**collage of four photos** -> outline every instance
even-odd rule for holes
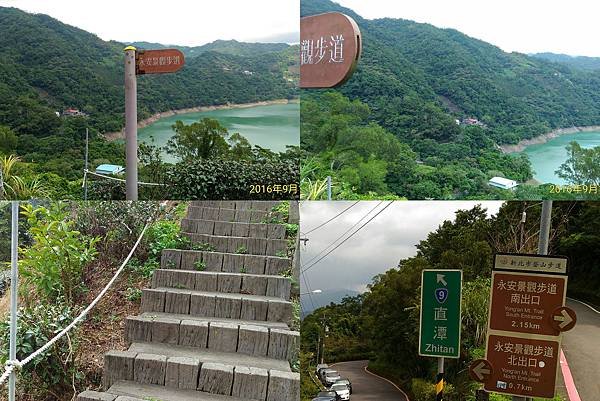
[[[569,3],[440,1],[276,0],[202,2],[31,0],[0,0],[0,401],[600,401],[600,53],[595,39],[600,33],[593,4],[580,0]]]

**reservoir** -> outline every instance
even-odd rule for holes
[[[169,117],[163,118],[148,126],[137,131],[139,140],[148,143],[152,143],[157,146],[164,147],[169,139],[173,136],[174,132],[171,127],[176,121],[180,120],[188,125],[204,118],[216,119],[227,128],[230,134],[238,132],[243,136],[253,145],[258,145],[276,152],[286,151],[286,145],[293,145],[298,146],[300,141],[299,115],[300,111],[298,101],[293,103],[264,105],[240,108],[235,108],[180,114]],[[163,152],[164,161],[171,162],[175,161],[174,157]]]
[[[534,178],[541,183],[567,184],[564,180],[558,177],[555,172],[568,158],[566,147],[570,142],[575,141],[579,143],[582,148],[591,148],[600,146],[600,132],[578,132],[580,133],[565,134],[552,139],[545,143],[527,146],[523,152],[528,156],[534,171]]]

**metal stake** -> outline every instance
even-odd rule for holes
[[[328,201],[331,201],[332,199],[332,181],[331,176],[327,176],[327,187]]]
[[[125,53],[125,125],[126,147],[126,200],[138,200],[138,177],[137,164],[138,160],[137,153],[137,93],[136,70],[136,47],[129,46],[124,49]]]
[[[12,222],[11,235],[11,307],[10,330],[9,360],[13,361],[16,360],[16,346],[17,324],[18,281],[18,217],[19,201],[11,201],[12,211]],[[15,401],[16,381],[16,372],[14,369],[9,376],[9,401]]]

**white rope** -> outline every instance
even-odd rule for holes
[[[139,237],[120,267],[112,278],[104,288],[90,304],[87,308],[83,310],[79,316],[74,319],[72,323],[67,326],[63,330],[50,340],[43,346],[23,360],[21,361],[7,361],[5,364],[5,372],[0,377],[0,384],[1,386],[15,368],[19,369],[43,353],[61,338],[65,335],[82,320],[107,292],[121,273],[129,261],[142,239],[150,223],[146,223]]]
[[[126,180],[106,175],[96,173],[92,171],[88,170],[84,170],[84,173],[86,173],[103,178],[107,179],[124,183],[126,182]],[[158,186],[165,186],[168,184],[154,183],[142,182],[138,182],[139,185]],[[84,178],[85,180],[85,176],[84,174]]]

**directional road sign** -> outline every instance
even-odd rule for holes
[[[462,278],[462,270],[424,270],[422,274],[420,320],[419,355],[432,357],[459,358],[460,354],[461,312]]]
[[[570,329],[575,325],[576,317],[575,312],[565,306],[567,283],[567,258],[550,256],[515,254],[496,254],[494,261],[488,321],[488,333],[485,360],[475,360],[470,367],[470,372],[473,379],[484,383],[485,390],[498,392],[523,397],[538,397],[553,398],[555,393],[561,333]]]

